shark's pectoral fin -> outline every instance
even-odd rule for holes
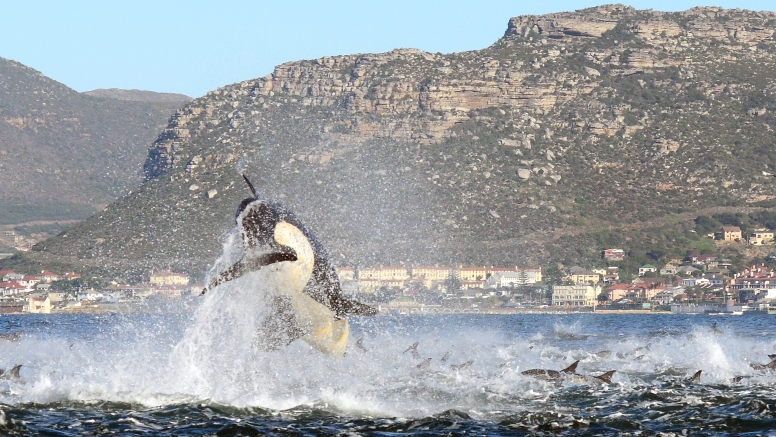
[[[250,271],[254,271],[266,266],[285,261],[297,261],[297,255],[293,249],[281,246],[275,250],[255,256],[244,261]]]

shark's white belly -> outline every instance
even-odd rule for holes
[[[293,307],[294,317],[297,324],[305,333],[302,339],[320,351],[330,354],[344,355],[349,331],[349,326],[346,319],[335,320],[335,315],[330,309],[314,300],[303,291],[311,277],[314,260],[314,254],[309,242],[302,232],[294,226],[283,222],[278,224],[275,231],[275,238],[278,243],[292,247],[297,253],[298,261],[284,261],[265,267],[268,271],[267,278],[269,289],[278,295],[290,298]]]

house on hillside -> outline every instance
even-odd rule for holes
[[[34,288],[37,283],[41,281],[36,278],[32,276],[26,275],[21,278],[16,280],[19,284],[24,286],[28,289],[30,289]]]
[[[588,270],[583,270],[579,271],[575,271],[575,273],[570,274],[568,278],[576,284],[582,284],[582,285],[590,283],[594,284],[600,282],[600,276],[598,273]]]
[[[710,273],[708,272],[701,277],[708,280],[712,287],[717,288],[723,288],[726,282],[729,278],[717,273]]]
[[[604,259],[608,261],[620,261],[624,260],[625,255],[624,250],[620,249],[605,249],[603,254]]]
[[[723,240],[726,241],[732,242],[736,241],[740,241],[742,237],[742,233],[740,228],[736,226],[722,226],[722,232]]]
[[[752,245],[762,245],[769,244],[773,243],[774,237],[774,232],[770,230],[766,229],[758,229],[751,234],[749,238],[749,243]]]
[[[711,285],[709,280],[704,278],[703,278],[689,277],[691,278],[686,278],[682,280],[682,285],[686,287],[700,286],[704,285],[709,286]]]
[[[5,296],[20,294],[29,291],[27,287],[18,283],[19,282],[15,281],[0,282],[0,291],[4,297]]]
[[[669,263],[664,266],[664,267],[660,269],[660,275],[663,276],[669,276],[676,275],[677,273],[677,266],[673,264]]]
[[[63,277],[51,271],[46,270],[42,270],[41,273],[34,275],[40,282],[48,283],[60,280]]]
[[[711,254],[693,254],[688,257],[690,262],[694,265],[702,266],[707,265],[716,261],[718,256]]]
[[[646,264],[639,268],[638,272],[638,276],[642,276],[650,272],[656,272],[657,268],[656,267],[649,264]]]
[[[677,275],[688,276],[689,276],[696,272],[699,272],[700,270],[694,267],[690,266],[681,266],[676,269],[677,271]]]
[[[649,277],[644,276],[635,278],[632,282],[634,284],[642,284],[648,286],[652,286],[663,285],[670,282],[670,279],[662,276],[658,277]]]

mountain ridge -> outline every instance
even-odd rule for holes
[[[141,168],[148,144],[168,120],[169,114],[183,102],[133,102],[93,97],[73,90],[16,61],[0,58],[0,170],[4,175],[4,182],[0,187],[0,223],[6,224],[41,219],[66,219],[85,218],[105,206],[129,188],[141,183]]]
[[[151,147],[144,165],[145,184],[90,219],[8,263],[44,263],[64,260],[107,272],[140,272],[163,264],[201,276],[220,250],[219,239],[230,229],[234,206],[247,195],[239,173],[247,173],[262,193],[291,206],[328,245],[336,263],[355,265],[382,263],[458,263],[544,265],[551,260],[591,261],[608,245],[637,247],[640,252],[662,244],[667,251],[683,252],[695,245],[692,220],[671,221],[690,212],[714,209],[773,209],[774,179],[761,173],[776,170],[775,112],[776,72],[776,14],[706,7],[673,13],[641,11],[622,5],[606,5],[580,11],[510,18],[504,37],[483,50],[437,55],[414,49],[398,49],[387,53],[336,56],[279,64],[271,74],[219,88],[181,107]],[[635,232],[627,224],[657,218],[661,227]]]
[[[183,94],[158,92],[134,89],[120,89],[116,88],[100,89],[83,92],[83,94],[94,97],[103,98],[109,98],[119,100],[123,100],[145,102],[169,102],[179,104],[183,102],[187,102],[192,100],[192,98]]]

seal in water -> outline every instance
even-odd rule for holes
[[[349,331],[346,315],[374,316],[378,310],[366,305],[342,297],[340,283],[334,268],[329,262],[328,255],[319,241],[292,212],[280,204],[260,198],[250,181],[242,175],[255,197],[243,200],[237,209],[236,224],[240,231],[244,250],[242,259],[224,271],[210,282],[201,294],[223,283],[260,269],[267,269],[268,283],[273,294],[270,298],[271,313],[260,326],[258,339],[259,345],[268,350],[277,349],[301,338],[322,352],[340,355],[344,354]]]

